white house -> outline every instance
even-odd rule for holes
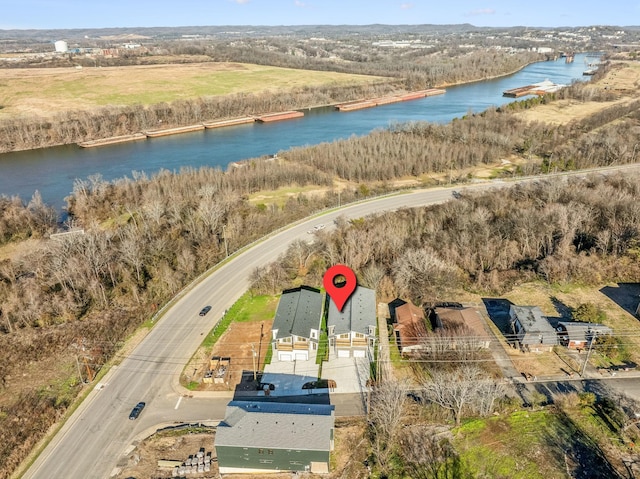
[[[364,357],[375,348],[377,324],[375,290],[357,286],[355,291],[345,304],[342,312],[338,311],[334,302],[329,299],[327,326],[330,349],[334,351],[337,357]]]
[[[322,296],[319,290],[306,286],[283,291],[276,312],[272,328],[272,346],[274,355],[279,361],[308,360],[311,352],[317,350],[321,326]]]

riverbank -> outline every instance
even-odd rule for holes
[[[105,145],[125,141],[132,135],[145,132],[161,124],[165,128],[177,128],[207,122],[258,114],[268,105],[272,111],[311,110],[317,105],[332,106],[359,98],[363,100],[405,93],[404,79],[331,72],[299,70],[242,64],[225,63],[128,67],[108,67],[97,69],[29,69],[29,77],[24,79],[24,72],[6,70],[0,77],[6,84],[8,98],[28,98],[28,102],[15,99],[3,105],[0,120],[0,153],[6,153],[82,143],[86,147]],[[218,76],[234,88],[221,91],[216,80]],[[165,84],[163,89],[140,89],[142,84]],[[195,81],[202,75],[203,69],[207,72],[207,88]],[[269,74],[280,81],[257,81]],[[55,91],[61,98],[48,96],[47,91]],[[76,94],[84,90],[93,92],[90,96]],[[228,75],[238,76],[238,80],[229,81]],[[473,79],[459,84],[480,81],[484,79]],[[13,95],[12,91],[20,89],[20,95]],[[264,90],[266,84],[274,90]]]

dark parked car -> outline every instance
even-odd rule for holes
[[[210,311],[212,307],[208,305],[201,310],[199,314],[200,316],[204,316]]]
[[[138,418],[139,415],[144,408],[146,404],[145,402],[140,402],[136,404],[136,405],[132,410],[129,416],[129,420],[134,420]]]

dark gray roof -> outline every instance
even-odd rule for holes
[[[520,341],[524,344],[537,344],[552,345],[557,344],[557,331],[551,325],[538,306],[523,306],[511,305],[512,308],[523,329],[523,335]]]
[[[342,334],[352,331],[367,334],[369,326],[377,326],[376,311],[376,304],[375,291],[361,286],[357,286],[355,291],[345,304],[342,312],[339,312],[334,302],[330,299],[328,313],[327,326],[335,326],[334,330],[334,334]]]
[[[277,330],[276,340],[293,335],[309,338],[311,329],[320,330],[322,306],[322,296],[319,290],[305,286],[300,287],[282,292],[272,327],[272,330]]]
[[[511,305],[515,314],[526,333],[556,333],[556,332],[543,314],[538,306],[523,306]]]
[[[219,446],[228,446],[279,449],[313,450],[330,451],[331,437],[330,431],[334,426],[334,406],[327,404],[305,404],[262,402],[233,401],[228,404],[224,420],[219,423],[216,433],[215,444]]]
[[[569,340],[578,341],[583,341],[590,340],[591,337],[595,335],[612,334],[612,329],[604,325],[598,323],[580,322],[559,322],[558,325],[566,334]]]

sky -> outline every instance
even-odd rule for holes
[[[640,24],[640,0],[394,0],[0,0],[0,29],[45,29],[221,25],[305,25],[328,24],[334,25],[393,24],[455,24],[468,23],[478,26],[506,27],[513,26],[545,27],[607,25],[627,26]]]

